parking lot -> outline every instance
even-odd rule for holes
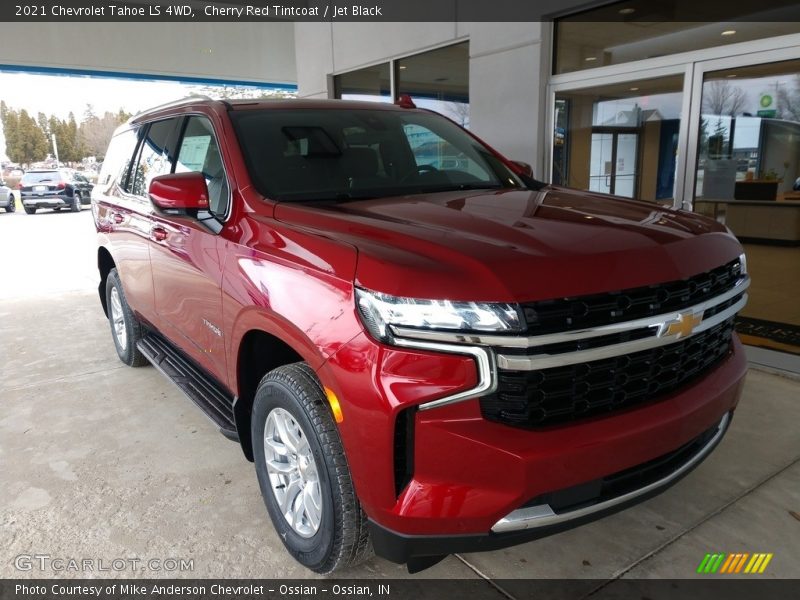
[[[0,214],[0,483],[1,577],[78,576],[69,572],[19,570],[16,556],[41,554],[64,558],[123,559],[192,559],[192,571],[149,571],[146,576],[207,577],[312,577],[287,554],[270,523],[260,495],[252,464],[245,460],[238,446],[222,437],[200,411],[153,368],[129,369],[118,361],[96,293],[95,245],[91,210],[76,213]],[[482,578],[586,578],[587,589],[620,578],[691,578],[707,552],[767,552],[775,555],[763,577],[800,577],[800,435],[800,382],[752,369],[729,434],[708,460],[665,494],[614,516],[562,534],[498,552],[453,556],[415,577]],[[348,577],[407,577],[403,567],[374,558],[359,568],[341,575]],[[130,577],[130,570],[103,574]],[[506,586],[507,595],[517,597],[514,586]]]

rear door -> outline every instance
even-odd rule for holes
[[[221,235],[230,206],[230,189],[220,152],[219,139],[209,118],[201,115],[190,115],[185,120],[173,172],[201,172],[205,177],[209,192],[210,214],[191,216],[170,215],[160,212],[154,215],[154,233],[151,243],[151,260],[155,294],[155,303],[163,331],[198,363],[222,383],[227,383],[222,316],[221,284],[225,253],[225,241]]]
[[[72,184],[75,190],[77,190],[84,202],[89,199],[92,191],[93,185],[89,180],[79,173],[74,173],[72,177]]]
[[[97,187],[92,196],[95,201],[96,220],[99,232],[108,236],[108,244],[120,275],[127,300],[135,312],[155,325],[159,325],[155,308],[150,256],[151,236],[154,208],[147,195],[147,187],[154,176],[170,172],[174,161],[174,152],[181,118],[171,118],[143,125],[118,134],[112,141]]]

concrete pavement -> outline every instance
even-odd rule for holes
[[[194,405],[152,368],[131,369],[118,362],[97,295],[91,213],[0,214],[0,338],[0,572],[0,577],[77,576],[73,573],[16,569],[15,556],[46,553],[53,557],[102,559],[107,563],[116,558],[192,559],[192,571],[148,571],[147,576],[208,577],[313,577],[288,557],[272,528],[261,499],[252,465],[244,459],[238,446],[222,437]],[[556,536],[498,552],[451,557],[414,578],[585,578],[587,590],[615,578],[692,577],[705,552],[771,552],[775,555],[764,577],[800,577],[800,521],[790,513],[800,513],[800,382],[751,369],[739,411],[725,440],[705,463],[665,494],[614,516]],[[343,577],[407,577],[403,568],[377,558]],[[524,584],[503,583],[511,597],[524,597]],[[133,575],[127,569],[107,575]]]

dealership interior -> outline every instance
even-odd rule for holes
[[[537,180],[651,203],[646,222],[657,223],[667,209],[694,211],[723,223],[742,242],[752,283],[747,304],[735,322],[750,365],[745,391],[728,437],[703,465],[665,494],[600,522],[505,550],[453,556],[417,576],[511,580],[522,577],[585,578],[587,594],[601,582],[627,578],[692,578],[705,552],[774,552],[768,577],[800,578],[800,278],[800,23],[782,18],[785,3],[769,3],[720,23],[649,18],[652,2],[565,0],[554,18],[536,22],[335,23],[306,21],[165,23],[0,23],[0,71],[280,86],[298,97],[394,102],[402,96],[458,122],[509,158],[529,164]],[[97,295],[95,239],[89,210],[76,214],[0,215],[0,243],[12,260],[0,267],[0,396],[0,489],[4,489],[0,525],[10,543],[0,559],[2,577],[49,575],[15,571],[8,556],[45,550],[59,556],[149,554],[195,557],[195,572],[178,577],[309,577],[284,552],[264,513],[251,466],[157,374],[135,377],[117,364]],[[60,224],[74,218],[81,236],[58,256],[32,247],[33,240],[63,239]],[[397,565],[376,558],[344,577],[408,577]],[[524,591],[509,584],[498,597],[524,597]],[[448,152],[422,132],[416,143]],[[62,39],[81,40],[63,52]],[[665,0],[663,6],[683,7],[681,0]],[[145,25],[149,44],[140,43]],[[68,307],[55,313],[53,302]]]

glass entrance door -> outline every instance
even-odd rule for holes
[[[555,184],[655,202],[672,206],[675,199],[676,182],[679,176],[677,151],[683,106],[684,74],[599,85],[596,87],[561,90],[554,95],[554,118],[552,180]]]
[[[599,130],[595,129],[591,136],[589,190],[633,198],[636,190],[636,169],[638,138],[638,133],[631,133],[626,130]]]
[[[695,92],[700,94],[700,114],[696,126],[696,175],[693,182],[693,210],[715,218],[729,227],[744,246],[752,280],[748,303],[737,320],[737,330],[745,343],[800,355],[800,198],[800,59],[726,68],[701,67]]]

